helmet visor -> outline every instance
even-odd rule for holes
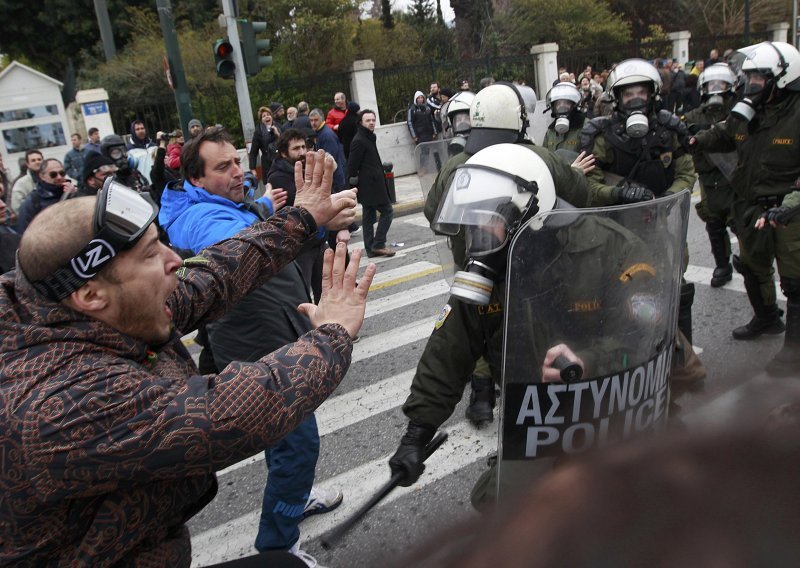
[[[434,218],[432,228],[444,234],[455,235],[461,226],[468,227],[482,227],[488,235],[507,235],[508,231],[519,218],[535,196],[536,185],[496,169],[473,165],[463,165],[458,168]],[[505,244],[505,236],[497,246]]]

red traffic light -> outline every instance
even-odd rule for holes
[[[215,44],[215,53],[218,57],[223,58],[227,58],[231,56],[233,52],[233,46],[229,41],[225,40],[218,40]]]

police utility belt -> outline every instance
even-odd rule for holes
[[[780,206],[786,194],[781,195],[777,195],[761,196],[756,197],[752,202],[753,205],[760,206],[765,210]]]

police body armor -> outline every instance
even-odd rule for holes
[[[677,325],[683,250],[688,224],[690,192],[686,190],[660,199],[631,205],[593,209],[558,209],[535,217],[519,230],[510,245],[506,286],[498,476],[498,495],[503,501],[538,475],[551,470],[553,459],[631,438],[642,432],[661,429],[666,422],[670,391],[669,375]],[[581,362],[562,365],[561,381],[543,382],[543,364],[549,352],[563,343]]]
[[[673,184],[675,173],[674,161],[686,152],[684,145],[689,131],[678,117],[668,111],[662,110],[654,115],[649,116],[650,128],[643,138],[632,138],[626,134],[625,123],[619,120],[616,115],[609,117],[599,117],[591,120],[581,133],[581,148],[591,153],[596,136],[602,135],[613,151],[613,162],[607,163],[599,162],[599,166],[605,171],[621,176],[627,180],[649,189],[657,196],[661,196]],[[673,137],[677,133],[680,145],[676,148],[673,144]]]

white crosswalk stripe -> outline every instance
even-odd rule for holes
[[[380,265],[366,310],[366,321],[376,329],[366,334],[354,345],[352,365],[381,361],[387,369],[393,369],[363,387],[337,393],[320,406],[316,413],[324,452],[326,437],[356,429],[368,421],[382,420],[383,413],[397,412],[407,396],[415,368],[392,367],[389,363],[393,358],[429,336],[436,316],[447,298],[449,287],[442,277],[440,267],[431,260],[430,250],[437,244],[432,233],[421,243],[399,248],[396,257],[362,259],[362,267],[371,261]],[[395,490],[379,507],[435,485],[448,476],[475,463],[496,451],[496,422],[491,427],[479,430],[465,422],[457,422],[449,428],[450,440],[429,460],[426,472],[412,488]],[[302,524],[301,545],[322,536],[346,519],[388,479],[388,460],[391,454],[384,451],[376,458],[368,459],[318,482],[322,487],[345,489],[346,497],[342,506],[334,512],[308,519]],[[192,535],[193,566],[203,566],[251,554],[261,509],[244,510],[212,527]],[[697,410],[691,416],[720,417],[730,412],[730,408],[746,399],[746,384],[707,405],[709,411]],[[713,269],[692,264],[686,274],[687,280],[707,287]],[[259,454],[219,472],[221,482],[236,476],[237,471],[263,460],[263,454]],[[719,290],[743,294],[745,289],[740,275],[734,275],[734,280]],[[427,228],[427,221],[421,214],[403,218],[406,224]],[[425,311],[415,311],[413,317],[399,315],[427,300]],[[414,254],[428,254],[427,260],[419,260]]]

